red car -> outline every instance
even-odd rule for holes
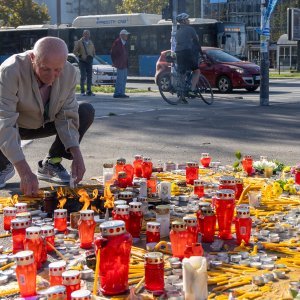
[[[231,92],[234,89],[239,89],[244,88],[248,91],[255,91],[260,85],[260,67],[253,63],[247,61],[243,61],[223,51],[222,49],[210,47],[201,47],[206,57],[205,61],[202,61],[199,66],[201,72],[208,80],[212,88],[218,88],[220,92],[225,93]],[[171,68],[170,60],[168,58],[171,54],[170,50],[162,52],[156,64],[156,69],[155,80],[157,85],[165,85],[166,90],[170,83],[169,80],[169,75]]]

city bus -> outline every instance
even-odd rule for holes
[[[92,39],[95,45],[97,55],[111,64],[110,51],[113,42],[119,35],[120,30],[124,28],[130,32],[129,41],[129,75],[148,76],[154,76],[155,72],[155,64],[160,55],[161,51],[170,49],[170,44],[172,24],[171,21],[160,20],[162,15],[136,13],[138,14],[98,15],[80,16],[74,19],[71,27],[61,26],[55,28],[51,25],[40,28],[25,26],[16,29],[0,30],[0,63],[8,56],[32,48],[36,40],[44,36],[57,36],[63,39],[67,44],[70,52],[72,52],[76,41],[81,38],[84,29],[90,30]],[[218,47],[231,54],[243,59],[246,52],[246,36],[245,25],[242,23],[222,22],[212,19],[191,18],[190,23],[195,29],[200,39],[201,45],[206,46]]]

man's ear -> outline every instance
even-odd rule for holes
[[[29,53],[31,61],[33,62],[35,58],[35,56],[33,52],[30,52],[30,55]]]

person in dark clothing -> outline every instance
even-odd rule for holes
[[[179,72],[183,74],[188,71],[193,70],[192,84],[191,91],[189,91],[190,96],[195,96],[195,92],[196,86],[199,80],[200,75],[200,71],[198,63],[199,59],[199,55],[203,55],[199,39],[195,30],[193,27],[189,26],[189,15],[185,13],[181,13],[175,18],[180,25],[180,26],[176,33],[176,55]]]
[[[127,41],[129,33],[127,30],[123,29],[120,32],[120,36],[113,43],[111,51],[111,57],[113,66],[117,68],[117,76],[115,85],[115,89],[113,97],[116,98],[128,98],[129,96],[125,94],[125,92],[128,70],[128,56],[129,56],[128,52]]]

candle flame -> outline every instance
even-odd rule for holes
[[[80,203],[84,203],[84,204],[81,210],[87,210],[90,205],[91,201],[91,200],[86,190],[84,189],[79,189],[81,190],[77,190],[79,191],[77,192],[80,197],[79,200]]]
[[[108,181],[106,184],[105,182],[104,194],[103,198],[105,201],[104,207],[107,208],[113,208],[114,206],[114,196],[111,191],[110,186],[111,188],[111,184]],[[102,200],[102,197],[101,198]]]
[[[18,196],[17,194],[16,194],[12,196],[11,201],[12,205],[14,205],[18,203],[19,203]]]

